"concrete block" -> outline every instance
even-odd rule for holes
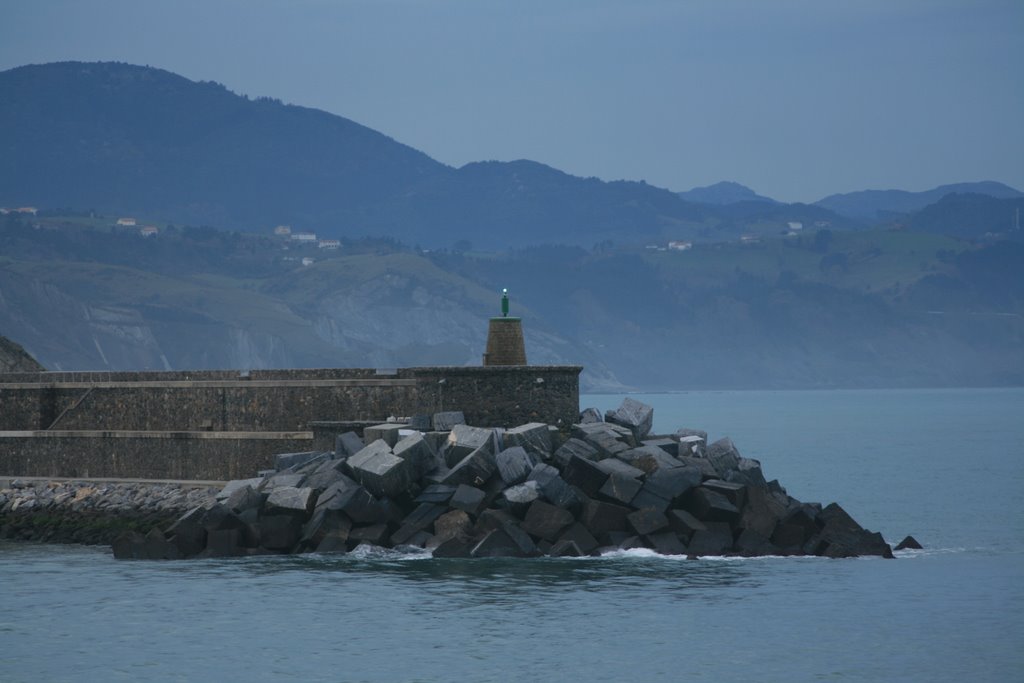
[[[627,396],[617,410],[606,412],[605,421],[620,425],[629,429],[633,432],[638,442],[649,434],[653,423],[653,408]]]
[[[311,514],[315,505],[317,498],[313,488],[278,487],[272,490],[269,495],[264,506],[265,513],[273,515],[282,514],[294,515],[305,519]]]
[[[306,463],[320,455],[319,451],[311,451],[307,452],[285,453],[274,455],[274,468],[280,472]]]
[[[750,557],[772,555],[776,555],[780,553],[779,549],[771,542],[769,538],[750,528],[743,530],[735,541],[733,550],[743,556]]]
[[[772,538],[776,526],[787,513],[787,508],[780,502],[767,489],[748,485],[745,490],[746,501],[741,513],[739,524],[741,528],[753,529],[766,538]]]
[[[631,528],[639,535],[646,536],[659,531],[668,528],[669,524],[668,519],[661,511],[653,508],[645,508],[635,511],[627,515],[627,520]]]
[[[384,423],[364,428],[363,435],[363,441],[369,444],[378,439],[383,440],[388,446],[393,448],[399,440],[400,436],[400,431],[408,427],[403,423]]]
[[[534,422],[515,427],[504,432],[504,442],[507,447],[518,446],[543,459],[550,458],[552,451],[552,445],[550,432],[547,424]]]
[[[336,539],[336,543],[343,547],[348,538],[348,534],[352,526],[352,521],[343,513],[337,510],[319,509],[313,515],[303,528],[299,543],[305,548],[318,551],[324,541],[329,535]]]
[[[562,471],[562,477],[567,483],[580,489],[588,496],[595,496],[608,478],[608,474],[597,466],[596,462],[581,457],[573,454]]]
[[[503,491],[499,500],[502,507],[518,518],[522,518],[526,513],[531,504],[539,499],[541,495],[540,486],[537,481],[530,481],[507,488]]]
[[[335,452],[337,456],[350,456],[355,454],[365,447],[365,442],[353,431],[349,431],[338,435],[335,440]]]
[[[538,464],[532,469],[527,481],[536,481],[540,486],[541,493],[548,502],[565,509],[576,510],[581,502],[567,482],[558,474],[558,470],[550,465]]]
[[[706,437],[703,438],[695,435],[690,435],[679,438],[676,456],[683,456],[704,458],[706,450]]]
[[[628,505],[642,489],[643,484],[640,480],[616,473],[617,474],[611,474],[599,490],[598,494],[605,499],[622,503]],[[610,462],[615,459],[607,459],[601,462]]]
[[[474,486],[483,486],[495,472],[497,468],[494,456],[487,445],[473,451],[456,463],[452,468],[442,479],[440,483],[457,486],[462,484]]]
[[[627,430],[606,423],[605,422],[572,425],[572,436],[587,443],[597,451],[597,459],[612,457],[619,453],[629,449],[635,445],[632,433]]]
[[[143,555],[145,559],[157,560],[170,559],[180,559],[177,547],[173,544],[169,544],[162,531],[154,527],[145,535],[143,545]]]
[[[633,498],[630,502],[630,507],[635,509],[652,508],[664,513],[670,507],[671,501],[664,497],[663,493],[660,488],[649,482],[645,482],[642,488]]]
[[[555,545],[564,541],[573,541],[579,549],[582,555],[588,555],[599,547],[598,542],[582,523],[575,522],[566,529],[561,535]]]
[[[724,479],[727,475],[729,471],[737,469],[739,465],[740,453],[730,438],[725,437],[709,445],[706,452],[706,459],[711,462],[719,477]]]
[[[495,557],[528,557],[528,552],[524,551],[519,542],[509,534],[507,528],[498,528],[490,531],[474,546],[470,552],[471,556],[476,558]]]
[[[597,468],[609,475],[616,474],[625,477],[639,480],[646,475],[644,471],[627,463],[619,458],[607,458],[595,463]]]
[[[424,488],[413,501],[417,503],[431,503],[445,505],[449,502],[457,487],[443,484],[431,484]]]
[[[597,408],[589,407],[580,412],[578,424],[583,424],[603,422],[603,416]]]
[[[340,483],[346,486],[357,484],[344,473],[348,471],[347,458],[343,457],[338,459],[330,460],[323,463],[302,482],[302,486],[311,488],[319,494]]]
[[[704,457],[678,456],[677,460],[684,465],[695,467],[700,471],[703,479],[709,479],[720,478],[712,463]]]
[[[568,463],[572,456],[577,456],[587,460],[597,460],[598,450],[585,441],[575,438],[570,438],[555,451],[553,458],[556,465],[560,468],[564,468]]]
[[[414,480],[419,479],[429,472],[435,469],[440,463],[436,454],[431,448],[429,443],[420,432],[416,432],[401,439],[393,448],[393,455],[411,463]]]
[[[329,485],[320,492],[317,499],[317,509],[322,508],[339,509],[336,498],[350,489],[358,488],[359,484],[345,475]]]
[[[698,468],[684,465],[679,467],[667,468],[660,468],[648,475],[646,483],[654,493],[671,501],[677,501],[686,493],[693,488],[700,485],[702,481],[702,473]]]
[[[442,540],[439,544],[432,548],[432,554],[433,558],[466,558],[471,557],[471,551],[478,542],[459,537],[453,537],[453,538]]]
[[[556,540],[562,531],[575,521],[572,514],[563,509],[540,500],[536,500],[530,504],[521,528],[532,536],[552,542]]]
[[[240,489],[235,490],[227,499],[224,504],[237,515],[249,509],[258,509],[263,505],[265,498],[262,494],[258,493],[253,487],[248,485]]]
[[[297,516],[286,514],[266,516],[260,520],[260,540],[262,547],[272,550],[287,552],[291,552],[301,539],[303,527],[303,519]]]
[[[445,460],[449,467],[453,467],[467,456],[476,451],[481,451],[493,457],[496,452],[496,439],[492,429],[474,427],[462,424],[454,426],[448,437],[445,455]]]
[[[643,440],[642,445],[660,448],[667,454],[675,458],[679,453],[679,441],[668,437],[660,437],[658,438],[649,438]],[[686,454],[689,455],[688,451]]]
[[[474,517],[481,511],[486,495],[484,491],[478,488],[460,483],[456,488],[450,500],[450,506],[455,509],[461,510]]]
[[[551,557],[583,557],[584,554],[574,540],[564,539],[554,544],[547,553]]]
[[[663,531],[658,533],[652,534],[647,536],[647,540],[656,552],[663,555],[688,555],[687,547],[682,543],[677,535],[670,531]]]
[[[683,507],[699,519],[705,522],[732,522],[738,519],[739,511],[733,503],[720,493],[701,486],[694,489],[686,494]]]
[[[339,494],[328,504],[327,508],[341,510],[357,524],[372,524],[384,521],[387,516],[380,504],[366,488],[362,486],[347,489]]]
[[[765,479],[760,462],[753,459],[740,457],[738,461],[738,465],[737,469],[728,473],[728,481],[740,483],[750,487],[767,488],[767,482]]]
[[[628,525],[627,518],[630,513],[628,508],[610,503],[591,499],[584,504],[580,520],[595,537],[604,535],[614,531],[625,531]]]
[[[710,529],[696,531],[691,538],[687,547],[688,554],[696,556],[720,556],[732,551],[732,535],[719,529]]]
[[[439,516],[434,522],[434,538],[428,543],[428,547],[434,547],[447,540],[454,538],[468,539],[472,528],[472,521],[465,511],[456,509],[447,512]]]
[[[476,537],[481,537],[488,532],[506,525],[516,525],[521,521],[505,510],[489,508],[480,513],[472,532]]]
[[[234,492],[247,486],[251,487],[255,490],[260,491],[265,481],[262,477],[228,481],[223,488],[215,496],[217,501],[223,501],[228,499]]]
[[[399,457],[388,450],[382,450],[372,444],[358,454],[349,458],[348,463],[354,478],[376,496],[396,497],[408,491],[414,483],[416,471],[413,462]],[[373,452],[366,456],[362,455],[372,448]]]
[[[346,553],[348,549],[348,532],[341,534],[328,533],[321,541],[319,545],[315,547],[315,552],[319,554]]]
[[[393,545],[408,544],[413,535],[430,527],[446,510],[445,506],[428,503],[421,503],[405,518],[397,531],[392,534],[390,540]]]
[[[350,456],[345,459],[345,467],[351,476],[358,479],[355,475],[355,468],[377,455],[385,453],[392,454],[391,447],[382,439],[376,439],[368,444],[356,453]]]
[[[207,544],[202,554],[205,557],[217,558],[238,556],[242,554],[240,540],[240,530],[236,528],[234,529],[224,529],[209,532],[207,539]]]
[[[351,550],[361,544],[366,543],[379,546],[385,546],[388,536],[388,526],[385,522],[372,525],[353,527],[349,533],[348,546]]]
[[[538,462],[537,458],[520,446],[513,446],[498,453],[495,459],[498,472],[505,485],[510,486],[524,482],[533,468]]]
[[[686,428],[680,428],[675,433],[676,437],[681,440],[684,438],[694,437],[706,443],[708,435],[706,431],[698,429]]]
[[[208,532],[233,528],[239,528],[244,523],[224,503],[218,503],[205,510],[202,520],[202,525]]]
[[[702,483],[702,487],[719,493],[726,497],[737,509],[741,509],[745,506],[746,502],[747,493],[745,485],[739,483],[721,480],[709,480]]]
[[[112,549],[115,559],[145,559],[145,537],[137,532],[130,531],[119,534],[112,543]]]
[[[256,490],[267,493],[278,487],[286,487],[297,488],[302,486],[307,477],[306,474],[285,471],[270,476],[263,480],[262,486]]]
[[[417,414],[408,417],[407,426],[411,429],[423,432],[429,431],[433,429],[433,420],[431,415],[423,414]]]
[[[802,527],[794,524],[779,523],[775,527],[770,538],[771,542],[776,546],[780,548],[782,552],[787,553],[798,551],[801,552],[803,546],[809,538]]]
[[[166,533],[172,543],[174,543],[182,557],[190,557],[199,553],[205,548],[207,532],[202,523],[207,511],[201,506],[196,506],[181,516],[168,529]]]
[[[707,530],[707,526],[690,513],[685,510],[679,509],[668,510],[667,516],[670,528],[684,540],[688,541],[697,530]]]
[[[617,454],[616,458],[648,474],[655,472],[660,468],[674,468],[680,465],[678,461],[663,450],[655,446],[642,446],[630,449]]]

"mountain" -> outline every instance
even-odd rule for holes
[[[904,214],[919,210],[938,201],[947,194],[956,193],[979,194],[997,198],[1018,198],[1024,196],[1022,192],[1001,183],[993,181],[978,182],[944,185],[924,192],[911,192],[899,190],[867,190],[842,194],[834,194],[820,200],[814,204],[846,217],[871,223],[875,223],[892,218],[894,214]]]
[[[422,246],[445,247],[464,241],[480,247],[499,248],[543,241],[591,245],[602,240],[681,238],[706,218],[706,212],[669,192],[638,182],[608,182],[571,176],[532,161],[474,163],[455,170],[384,135],[342,117],[265,98],[251,100],[213,82],[195,82],[159,69],[122,64],[70,62],[20,67],[0,74],[0,205],[91,208],[124,217],[143,214],[161,222],[253,230],[288,224],[329,237],[388,236]]]
[[[0,373],[9,372],[38,372],[45,371],[45,368],[40,364],[18,344],[5,337],[0,334]]]
[[[943,235],[887,230],[816,231],[744,242],[699,243],[684,251],[603,245],[593,250],[570,246],[536,246],[501,254],[446,251],[425,252],[383,240],[348,240],[335,252],[284,240],[198,228],[162,229],[153,237],[102,228],[103,218],[0,215],[0,330],[23,344],[50,368],[71,370],[453,365],[479,364],[489,317],[497,311],[500,289],[510,289],[513,313],[523,318],[530,362],[583,364],[583,390],[1024,385],[1024,244],[1004,242],[979,246]]]
[[[679,197],[686,201],[698,203],[717,205],[726,205],[750,201],[757,202],[778,203],[773,199],[759,195],[751,189],[738,183],[729,181],[722,181],[712,185],[701,187],[697,187],[687,191],[677,193]]]
[[[965,193],[949,193],[936,202],[910,215],[901,223],[910,230],[948,235],[964,239],[997,238],[1024,242],[1024,232],[1020,227],[1020,216],[1024,209],[1024,196],[1013,198],[996,198],[985,194]]]
[[[0,202],[18,205],[91,207],[125,215],[147,212],[173,222],[237,227],[309,222],[315,228],[336,221],[343,227],[356,221],[361,207],[385,203],[424,178],[444,177],[453,170],[379,133],[344,118],[267,99],[248,100],[213,82],[197,83],[160,69],[122,64],[69,62],[17,68],[0,73],[0,182]]]

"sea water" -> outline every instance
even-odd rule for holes
[[[745,456],[761,459],[765,472],[803,501],[839,502],[861,523],[894,543],[911,532],[926,549],[897,553],[897,559],[725,558],[690,560],[631,550],[600,558],[513,560],[435,560],[424,554],[396,554],[368,549],[346,556],[304,556],[170,562],[115,562],[106,548],[5,543],[0,546],[0,681],[686,681],[866,680],[871,681],[1024,681],[1024,389],[899,391],[696,392],[634,396],[655,408],[655,431],[669,432],[683,426],[707,429],[711,439],[729,435]],[[583,396],[583,407],[614,408],[623,396]]]

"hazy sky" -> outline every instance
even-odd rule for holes
[[[113,60],[161,67],[196,80],[216,80],[237,93],[272,96],[346,116],[455,166],[476,160],[530,158],[580,176],[635,179],[679,191],[729,178],[785,201],[812,201],[831,193],[870,188],[926,189],[944,183],[993,178],[1024,190],[1024,0],[692,1],[495,2],[434,0],[293,0],[274,2],[258,0],[0,0],[0,70],[25,64],[65,60]]]

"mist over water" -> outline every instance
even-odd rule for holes
[[[828,560],[819,558],[708,559],[693,561],[632,550],[601,558],[516,560],[434,560],[421,553],[391,553],[365,549],[347,556],[304,556],[170,562],[117,562],[105,548],[0,544],[0,579],[6,608],[0,613],[0,680],[533,681],[559,680],[716,681],[849,679],[926,681],[1015,680],[1024,669],[1024,533],[1019,513],[1024,471],[1024,429],[1020,419],[1024,390],[877,392],[703,392],[638,396],[654,406],[658,432],[682,426],[706,428],[712,439],[729,433],[745,456],[761,458],[768,478],[776,477],[802,500],[839,501],[858,521],[894,542],[912,532],[927,549],[897,554],[897,559]],[[616,407],[622,396],[584,396],[583,406]]]

